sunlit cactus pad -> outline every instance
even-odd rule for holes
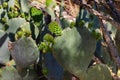
[[[16,63],[19,67],[26,67],[30,65],[31,64],[35,63],[37,60],[39,56],[39,51],[34,40],[30,37],[22,37],[22,38],[15,42],[11,43],[8,44],[11,45],[10,51],[12,56]]]
[[[67,69],[67,70],[81,79],[85,77],[84,73],[85,73],[92,58],[96,47],[96,43],[95,39],[94,39],[89,31],[85,28],[71,28],[73,29],[68,28],[64,30],[63,29],[63,33],[62,36],[57,37],[54,42],[55,43],[53,47],[53,51],[54,55],[58,61],[63,67],[63,68]]]

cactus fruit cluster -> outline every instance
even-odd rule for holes
[[[85,10],[81,10],[81,13],[79,13],[78,20],[70,22],[70,21],[66,19],[59,13],[60,16],[56,15],[57,13],[54,12],[54,8],[58,5],[55,1],[56,0],[47,0],[44,4],[39,0],[38,1],[41,5],[42,7],[37,6],[37,4],[34,5],[34,7],[30,5],[33,0],[10,0],[6,1],[2,0],[1,2],[0,0],[0,76],[0,80],[43,80],[46,78],[49,80],[66,80],[71,79],[73,75],[80,79],[81,80],[112,80],[111,71],[117,72],[115,63],[111,60],[111,56],[107,54],[109,53],[106,47],[101,46],[97,45],[98,41],[101,41],[101,45],[102,43],[102,36],[99,27],[98,28],[99,24],[97,21],[98,21],[94,15],[92,15]],[[104,64],[95,62],[91,65],[90,66],[91,62],[95,56],[98,47],[102,48],[99,53],[101,53],[97,56],[99,59],[99,55],[102,60],[103,60]],[[115,41],[119,51],[119,31],[117,31]],[[60,5],[61,12],[64,12],[64,6]],[[47,20],[45,19],[49,19],[49,21]],[[49,17],[46,16],[49,15]]]
[[[50,23],[48,27],[51,32],[57,36],[62,34],[62,30],[60,26],[57,22],[54,21]]]

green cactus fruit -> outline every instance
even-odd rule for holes
[[[19,15],[18,11],[14,11],[13,15],[14,13],[13,17],[17,17]]]
[[[0,5],[0,9],[2,9],[2,5]]]
[[[45,42],[41,42],[38,46],[39,50],[42,50],[43,53],[46,53],[48,50],[48,46]]]
[[[24,28],[22,28],[18,31],[17,32],[15,35],[15,39],[17,40],[24,36],[26,37],[30,37],[31,35],[31,31]]]
[[[24,32],[26,37],[30,37],[31,35],[31,31],[27,30]]]
[[[29,20],[29,13],[24,13],[25,15],[25,19],[28,20]]]
[[[21,31],[25,34],[23,35],[27,37],[31,36],[32,33],[30,27],[30,23],[29,22],[25,23],[19,27],[21,27]]]
[[[70,24],[70,28],[76,27],[75,26],[75,22],[71,22]]]
[[[38,9],[34,7],[32,7],[30,11],[31,11],[31,16],[41,15],[42,12]]]
[[[81,28],[77,28],[75,27],[73,28],[68,28],[64,29],[62,35],[55,38],[53,48],[53,54],[58,62],[62,65],[62,67],[82,80],[84,80],[84,79],[86,75],[86,71],[88,67],[88,65],[89,65],[96,47],[96,41],[92,36],[90,32],[85,27]]]
[[[49,42],[53,42],[54,40],[53,36],[47,33],[43,38],[44,40]]]
[[[45,42],[41,42],[39,46],[39,48],[40,50],[46,47],[46,43]]]
[[[101,35],[100,31],[96,30],[93,30],[92,33],[93,37],[97,40],[100,40],[101,39]]]
[[[78,23],[79,26],[82,27],[84,26],[85,22],[84,20],[80,20]]]
[[[43,74],[46,75],[48,74],[48,69],[47,68],[43,68],[42,71]]]
[[[14,7],[13,9],[14,11],[18,11],[18,8]]]
[[[94,23],[93,22],[89,22],[88,27],[89,28],[91,29],[94,25]]]
[[[110,71],[106,65],[102,64],[95,64],[95,65],[90,67],[87,72],[87,76],[85,80],[113,80],[111,75]]]
[[[9,44],[12,48],[10,50],[12,57],[15,61],[16,65],[20,67],[21,68],[26,68],[30,65],[36,63],[39,58],[39,51],[37,46],[34,40],[30,37],[23,37],[18,40],[14,42],[9,42]]]
[[[23,13],[22,13],[19,15],[23,18],[25,18],[25,14]]]
[[[15,35],[15,39],[17,40],[21,38],[23,35],[24,37],[24,32],[22,31],[18,31]]]
[[[26,37],[30,37],[31,36],[31,32],[29,28],[29,23],[25,23],[25,24],[21,26],[20,30],[16,32],[18,33],[15,34],[15,39],[17,40],[24,36]],[[25,27],[26,25],[26,29]]]
[[[57,36],[61,35],[62,33],[62,29],[59,24],[55,21],[54,21],[50,23],[48,28],[49,28],[50,31]]]
[[[24,24],[20,25],[21,31],[25,32],[24,33],[24,36],[28,37],[31,36],[35,38],[37,38],[37,37],[39,33],[38,27],[34,26],[35,25],[29,22],[25,22]],[[32,25],[32,29],[31,27]]]
[[[1,18],[2,23],[6,23],[7,22],[7,18],[3,17],[5,18]]]
[[[10,19],[13,18],[14,15],[13,12],[9,11],[8,14],[8,16]]]
[[[7,2],[3,2],[3,8],[7,8],[8,7],[8,3]]]
[[[23,27],[21,27],[21,30],[24,34],[24,36],[29,37],[31,35],[31,31],[30,30]]]
[[[30,15],[31,15],[33,20],[38,24],[40,25],[40,23],[39,23],[42,19],[43,15],[42,11],[34,7],[33,6],[30,10]]]

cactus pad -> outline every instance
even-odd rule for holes
[[[64,68],[73,74],[81,79],[82,79],[86,76],[85,71],[86,71],[91,60],[96,47],[96,43],[95,39],[91,36],[90,32],[85,28],[75,29],[77,28],[71,28],[73,29],[68,28],[64,30],[63,29],[63,33],[62,36],[60,36],[56,38],[54,43],[55,43],[53,47],[53,51],[54,55],[57,60],[63,67]]]
[[[8,44],[11,45],[11,50],[10,48],[11,54],[17,65],[18,66],[23,68],[28,66],[36,62],[39,56],[39,51],[36,44],[32,38],[28,37],[22,37],[22,38],[16,41],[17,42],[12,42]]]

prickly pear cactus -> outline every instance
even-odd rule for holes
[[[53,48],[53,52],[55,57],[58,61],[63,67],[64,68],[82,80],[84,79],[86,75],[86,71],[91,60],[96,47],[96,40],[92,37],[90,32],[85,28],[71,28],[73,29],[68,28],[63,30],[62,36],[57,37],[55,40],[55,42]]]
[[[107,47],[103,47],[102,45],[102,51],[101,49],[102,55],[102,59],[104,62],[105,63],[109,66],[114,73],[117,73],[117,67],[115,63],[113,61],[110,55],[109,54],[108,48]]]
[[[16,63],[16,65],[22,68],[28,67],[30,65],[36,62],[39,56],[39,51],[37,47],[35,42],[34,41],[31,37],[23,37],[18,40],[14,42],[11,42],[9,43],[10,47],[10,51],[12,56]]]
[[[29,0],[20,0],[21,7],[22,11],[27,13],[27,11],[28,13],[30,8],[29,1]]]
[[[1,74],[0,80],[22,80],[22,79],[15,68],[11,66],[6,66],[8,67],[4,67],[0,69],[0,76]]]
[[[112,80],[112,78],[109,70],[107,66],[103,64],[97,64],[89,68],[87,72],[87,76],[85,80]]]
[[[9,20],[8,21],[7,23],[9,27],[7,31],[9,33],[15,33],[18,28],[27,21],[23,18],[14,18]]]
[[[38,28],[36,26],[32,26],[29,22],[27,22],[21,25],[20,27],[21,29],[25,30],[31,33],[31,37],[33,32],[34,32],[34,34],[36,38],[38,36],[39,31]],[[31,25],[33,28],[32,28],[32,30],[31,30]],[[32,31],[34,31],[32,32]]]

